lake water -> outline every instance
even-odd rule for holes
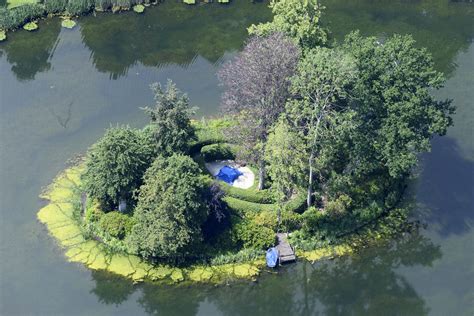
[[[0,45],[0,314],[5,315],[196,315],[474,315],[474,132],[474,5],[468,1],[428,0],[411,1],[401,0],[326,0],[325,20],[337,39],[353,29],[383,38],[395,33],[409,33],[433,54],[437,68],[445,72],[449,78],[445,87],[436,94],[443,98],[453,98],[458,110],[447,136],[434,139],[432,152],[423,155],[419,173],[408,193],[417,201],[412,215],[427,225],[418,233],[396,241],[389,247],[367,249],[355,256],[315,264],[301,263],[284,268],[277,274],[264,274],[257,283],[240,283],[216,287],[205,286],[171,287],[148,284],[134,285],[127,280],[102,272],[93,272],[79,265],[66,262],[61,250],[36,218],[37,211],[45,203],[36,197],[73,156],[84,152],[111,124],[143,125],[147,118],[139,108],[152,103],[152,95],[148,87],[150,83],[171,78],[188,93],[192,103],[200,108],[198,116],[208,116],[217,113],[220,92],[215,75],[217,68],[241,47],[246,37],[246,26],[267,19],[271,16],[264,3],[253,4],[246,0],[238,0],[227,6],[215,4],[189,7],[172,0],[167,0],[164,4],[148,9],[142,17],[134,14],[103,14],[81,18],[75,30],[61,29],[59,19],[42,21],[36,35],[21,31],[10,34],[8,41]]]

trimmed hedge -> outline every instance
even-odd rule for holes
[[[235,156],[232,147],[228,144],[212,144],[210,145],[206,145],[202,147],[200,151],[203,158],[205,162],[209,162],[217,160],[220,160],[235,159]]]
[[[226,194],[228,196],[244,201],[262,204],[271,204],[275,202],[273,196],[269,190],[262,190],[244,189],[231,186],[225,183],[222,183],[221,188]]]
[[[264,211],[271,211],[275,210],[276,205],[274,204],[263,204],[250,202],[238,199],[230,196],[227,196],[223,198],[223,199],[231,209],[235,211],[239,214],[241,215],[245,215],[247,213],[258,213]]]
[[[279,208],[277,204],[265,204],[257,203],[246,201],[230,196],[225,196],[223,200],[227,203],[230,208],[235,211],[239,214],[244,215],[247,213],[256,213],[264,211],[275,211]],[[299,194],[290,201],[284,205],[284,211],[289,211],[298,213],[303,211],[306,207],[306,200],[304,194]]]

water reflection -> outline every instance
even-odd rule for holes
[[[427,208],[425,218],[429,223],[434,224],[439,234],[445,237],[451,234],[462,234],[471,230],[474,219],[474,204],[473,200],[474,192],[474,162],[462,157],[456,141],[448,137],[433,139],[433,152],[425,155],[423,172],[418,187],[418,200]],[[449,161],[449,168],[445,167]]]
[[[192,63],[198,54],[212,63],[218,62],[225,52],[240,49],[247,34],[246,27],[252,23],[268,20],[271,14],[264,3],[252,3],[248,1],[234,1],[228,6],[213,4],[194,6],[186,6],[176,1],[166,1],[158,6],[149,8],[143,16],[138,16],[132,12],[114,15],[106,14],[83,17],[79,20],[80,30],[83,42],[90,51],[92,62],[98,71],[108,73],[113,80],[127,75],[128,69],[138,63],[152,67],[161,67],[172,63],[184,67]],[[332,31],[335,38],[342,39],[344,35],[355,29],[360,29],[363,34],[385,37],[395,33],[412,34],[421,46],[426,47],[433,53],[438,68],[450,74],[456,66],[452,61],[458,52],[467,48],[472,39],[472,18],[474,11],[472,4],[461,2],[451,2],[444,0],[427,0],[410,3],[403,1],[361,1],[325,0],[327,8],[324,21]],[[22,31],[10,34],[8,42],[0,44],[0,53],[5,52],[14,72],[19,80],[33,80],[37,72],[51,70],[51,60],[60,30],[59,20],[54,19],[41,22],[40,30],[34,34]]]
[[[412,34],[420,47],[426,47],[433,55],[437,68],[449,75],[457,68],[453,61],[460,51],[465,50],[472,41],[473,35],[472,19],[474,14],[474,7],[471,2],[467,1],[454,2],[446,0],[396,1],[390,0],[366,1],[322,0],[326,8],[325,21],[335,37],[340,39],[351,30],[358,29],[365,35],[375,35],[383,38],[395,33],[404,34]]]
[[[35,34],[20,34],[20,36],[10,36],[8,41],[0,45],[0,52],[5,53],[8,63],[10,63],[12,72],[14,72],[18,80],[22,81],[35,79],[35,75],[40,72],[49,71],[51,67],[50,59],[54,53],[61,27],[58,20],[47,20]]]
[[[226,51],[239,49],[247,35],[246,29],[250,24],[268,20],[269,12],[265,4],[253,4],[248,1],[235,1],[229,6],[214,4],[195,6],[186,6],[174,1],[166,1],[156,7],[148,9],[145,15],[138,17],[134,14],[121,14],[111,18],[107,15],[99,15],[95,17],[86,17],[81,22],[81,30],[83,41],[91,51],[93,63],[99,71],[110,73],[111,78],[116,79],[121,76],[126,75],[128,68],[139,62],[145,66],[159,67],[170,64],[175,64],[185,67],[192,63],[198,54],[210,62],[215,63],[223,56]]]
[[[325,315],[426,315],[429,311],[424,301],[417,293],[407,279],[395,272],[401,266],[411,267],[416,265],[431,266],[434,261],[442,256],[439,246],[435,246],[427,239],[418,234],[415,234],[409,238],[398,241],[391,247],[385,248],[371,249],[368,256],[364,255],[345,259],[335,264],[327,263],[322,265],[310,273],[311,280],[308,285],[308,290],[313,298],[317,298],[324,306]]]
[[[427,315],[429,310],[424,301],[406,279],[396,271],[401,267],[432,266],[433,262],[442,257],[440,248],[416,232],[386,246],[369,249],[355,256],[319,263],[313,265],[303,262],[281,269],[278,275],[266,274],[256,283],[238,283],[227,286],[165,286],[146,283],[136,287],[141,292],[138,302],[146,313],[152,315],[189,315],[204,314],[210,310],[220,314],[229,315],[386,315],[394,314],[403,315]],[[119,304],[130,296],[134,290],[133,284],[124,278],[112,276],[104,272],[93,272],[92,275],[96,285],[91,292],[97,295],[99,302],[107,304]]]
[[[113,304],[118,305],[127,299],[135,290],[132,282],[120,276],[104,271],[92,271],[92,278],[95,282],[95,287],[90,291],[97,296],[99,302],[105,304]]]

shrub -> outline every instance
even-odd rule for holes
[[[302,215],[294,212],[293,211],[284,210],[281,214],[281,226],[280,226],[283,231],[291,232],[292,231],[299,230],[301,227],[303,222]]]
[[[352,203],[352,200],[348,195],[342,194],[336,200],[330,201],[326,204],[325,210],[328,214],[330,216],[335,218],[339,218],[345,215],[348,211]]]
[[[319,210],[313,207],[311,207],[302,214],[302,233],[307,236],[309,236],[314,235],[320,226],[325,217],[325,215]]]
[[[69,15],[81,15],[87,13],[92,10],[93,4],[94,4],[93,0],[69,0],[66,9]]]
[[[270,211],[266,210],[257,214],[252,218],[251,219],[256,225],[269,228],[273,231],[276,230],[277,226],[277,215],[276,211]]]
[[[262,257],[264,254],[262,250],[252,249],[243,249],[236,253],[231,253],[221,254],[211,259],[210,264],[213,265],[220,265],[234,263],[248,262]]]
[[[68,1],[66,0],[44,0],[44,5],[47,13],[53,13],[64,12],[66,8]]]
[[[211,145],[206,145],[201,148],[201,154],[206,162],[207,162],[218,160],[223,160],[232,159],[236,158],[231,147],[227,144],[213,144]]]
[[[103,10],[103,11],[107,10],[111,8],[112,4],[111,0],[95,0],[94,3],[95,3],[94,5],[96,10]]]
[[[93,205],[88,205],[88,206],[85,211],[85,219],[86,223],[93,223],[98,222],[105,213],[100,209],[100,207],[99,203],[95,202],[91,204]]]
[[[246,220],[242,220],[234,226],[234,230],[235,238],[239,240],[242,244],[244,248],[265,249],[274,245],[275,243],[275,234],[273,230],[269,228],[264,226],[258,225],[253,221]]]
[[[43,5],[39,4],[26,4],[10,9],[0,8],[0,29],[6,30],[16,28],[21,26],[27,22],[40,17],[45,14],[45,10]]]
[[[126,235],[130,234],[133,224],[133,218],[127,215],[121,213],[117,211],[113,211],[105,214],[100,218],[99,224],[99,228],[105,233],[112,237],[120,239],[124,239]]]

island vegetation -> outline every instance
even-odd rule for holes
[[[68,250],[66,254],[72,261],[83,262],[93,269],[106,269],[138,280],[171,278],[171,280],[221,281],[229,277],[254,277],[263,264],[264,249],[274,245],[276,232],[290,232],[290,242],[296,247],[299,256],[312,260],[350,253],[356,249],[411,229],[414,225],[407,221],[408,209],[403,198],[406,185],[417,164],[419,154],[430,149],[430,139],[435,135],[444,135],[451,122],[452,107],[450,100],[435,100],[432,95],[444,82],[443,74],[434,69],[431,55],[424,49],[417,48],[411,36],[396,35],[383,40],[353,32],[341,43],[331,42],[329,33],[319,22],[323,8],[315,1],[280,0],[271,2],[273,21],[249,27],[250,37],[242,51],[222,67],[218,74],[223,89],[222,116],[209,119],[193,120],[194,111],[187,97],[170,80],[165,86],[152,84],[155,105],[142,108],[151,121],[142,129],[120,126],[110,127],[79,163],[61,175],[43,196],[52,202],[37,215]],[[241,189],[216,180],[207,170],[205,162],[227,159],[236,160],[249,166],[257,175],[257,182],[249,189]]]

